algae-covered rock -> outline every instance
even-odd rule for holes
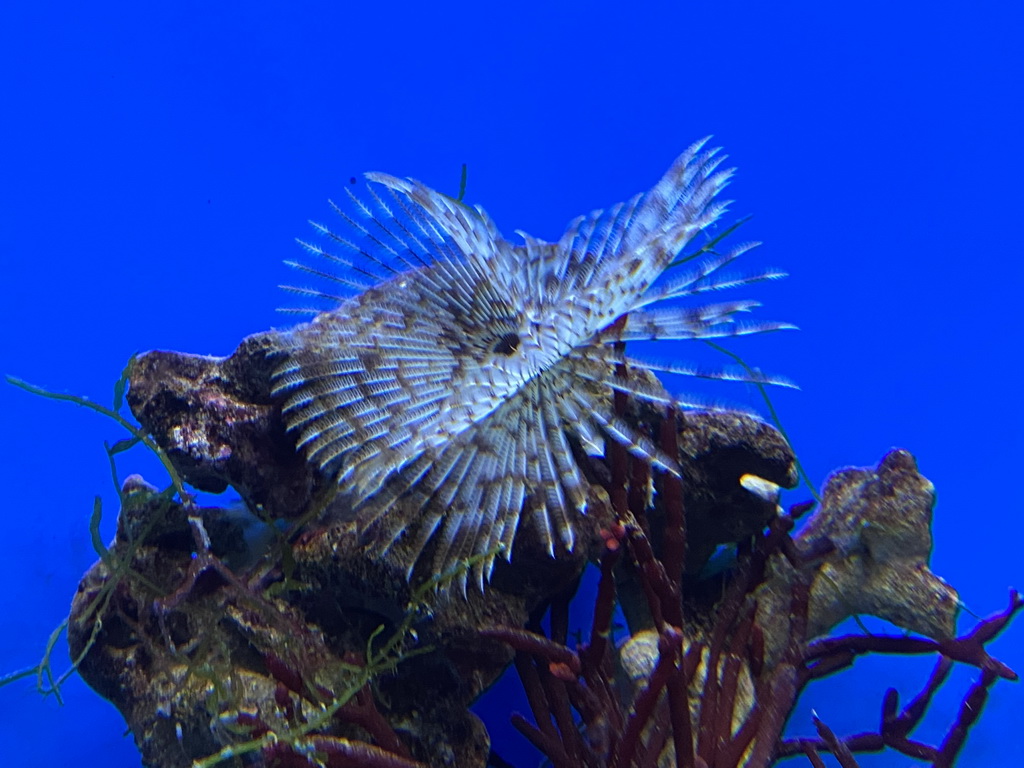
[[[122,711],[148,766],[183,768],[238,749],[258,764],[310,750],[371,757],[382,765],[485,766],[490,748],[486,730],[468,708],[505,670],[513,655],[506,645],[482,634],[492,627],[524,627],[555,598],[570,593],[584,567],[605,549],[607,530],[616,524],[609,501],[610,466],[601,458],[582,459],[591,488],[587,515],[577,518],[577,547],[551,555],[529,526],[520,526],[511,563],[501,559],[484,591],[471,584],[464,594],[429,569],[430,558],[402,537],[384,555],[358,517],[328,515],[333,484],[298,456],[269,383],[279,345],[274,332],[247,338],[228,359],[156,351],[138,357],[131,369],[128,404],[186,482],[206,492],[236,491],[243,503],[221,508],[174,503],[134,475],[124,483],[117,535],[106,556],[84,576],[74,602],[68,638],[84,679]],[[906,629],[938,638],[951,637],[957,604],[956,592],[928,570],[933,489],[905,451],[892,451],[876,469],[844,469],[831,475],[818,508],[794,540],[795,552],[770,556],[763,581],[743,602],[765,643],[754,671],[748,651],[720,651],[718,674],[729,664],[738,682],[731,730],[739,728],[756,702],[752,680],[770,673],[797,636],[804,643],[857,612],[881,616]],[[670,575],[685,584],[686,643],[715,648],[719,588],[700,574],[716,547],[757,537],[778,513],[776,488],[796,484],[793,454],[778,431],[750,416],[728,412],[687,412],[676,417],[675,434],[687,538],[685,573]],[[657,661],[657,642],[633,562],[625,560],[618,570],[619,598],[634,636],[618,653],[629,682],[620,692],[628,709]],[[635,463],[630,493],[646,492],[649,533],[657,551],[668,519],[657,476]],[[420,506],[399,500],[389,513],[413,541],[423,517]],[[658,435],[659,414],[646,406],[630,404],[625,417],[639,430]],[[709,681],[705,657],[691,678],[691,717],[698,724],[700,692]],[[791,610],[799,584],[807,584],[806,627],[795,630]]]
[[[122,711],[148,765],[171,768],[190,765],[231,745],[244,749],[267,733],[294,734],[350,693],[354,697],[314,731],[431,765],[484,766],[489,751],[486,731],[467,708],[507,667],[513,655],[504,644],[481,637],[480,630],[496,626],[521,627],[554,597],[572,590],[582,570],[603,548],[602,532],[614,523],[602,484],[609,469],[597,458],[583,468],[592,485],[587,515],[578,520],[577,546],[552,556],[527,526],[521,526],[510,564],[500,559],[486,590],[417,589],[435,576],[419,560],[409,579],[410,556],[402,539],[383,558],[358,520],[322,514],[332,486],[296,452],[269,386],[279,341],[273,332],[250,337],[227,359],[158,351],[141,355],[132,365],[127,400],[133,412],[188,484],[210,493],[232,489],[244,502],[234,507],[203,508],[169,502],[135,476],[125,483],[117,537],[105,558],[86,573],[74,602],[69,636],[83,678]],[[677,419],[678,450],[695,558],[704,558],[722,541],[733,541],[764,525],[775,506],[741,488],[738,478],[753,473],[780,485],[793,484],[792,452],[774,429],[745,414],[689,413]],[[364,686],[358,668],[390,641],[394,645]],[[413,535],[420,519],[399,501],[392,512]],[[643,428],[654,428],[650,410],[631,409],[627,417]],[[309,744],[288,735],[298,750]]]

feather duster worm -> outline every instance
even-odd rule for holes
[[[772,271],[742,278],[723,277],[719,271],[751,246],[716,255],[675,280],[655,282],[690,242],[719,219],[728,204],[718,198],[732,172],[717,170],[724,157],[701,141],[686,150],[651,191],[572,221],[559,241],[551,244],[523,234],[523,246],[505,240],[482,208],[470,208],[415,181],[371,173],[366,201],[349,194],[351,205],[335,208],[345,225],[342,233],[314,224],[332,246],[303,245],[333,265],[328,270],[292,265],[359,291],[287,335],[285,360],[275,372],[275,391],[284,397],[283,415],[305,456],[338,484],[340,507],[370,528],[379,527],[385,551],[405,532],[387,513],[400,498],[423,516],[412,549],[417,559],[431,539],[437,571],[476,556],[473,573],[481,588],[493,569],[496,551],[508,558],[523,516],[552,555],[559,546],[571,551],[575,542],[573,516],[586,511],[587,483],[574,456],[574,448],[602,456],[607,437],[663,471],[676,472],[675,462],[613,412],[611,392],[616,390],[661,406],[694,407],[696,402],[668,397],[661,388],[615,376],[623,363],[643,369],[772,383],[782,380],[700,371],[624,358],[624,341],[708,339],[793,327],[782,323],[738,324],[735,318],[758,305],[750,300],[652,309],[653,304],[782,276]]]

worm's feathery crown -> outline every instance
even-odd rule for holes
[[[728,204],[717,199],[732,172],[716,170],[722,159],[704,140],[687,149],[651,191],[574,220],[556,244],[525,236],[525,245],[509,244],[481,208],[474,210],[415,181],[371,173],[367,203],[351,195],[351,213],[335,205],[347,228],[343,236],[315,224],[341,252],[305,246],[344,269],[338,276],[300,265],[303,270],[364,290],[290,333],[286,359],[275,373],[275,391],[284,394],[283,416],[309,460],[335,479],[355,516],[368,527],[385,526],[385,549],[404,533],[400,525],[388,527],[388,512],[401,496],[422,513],[412,552],[418,553],[436,536],[434,568],[441,571],[466,558],[488,554],[472,569],[481,588],[500,547],[508,558],[524,510],[549,551],[574,548],[573,515],[585,513],[587,485],[573,455],[571,439],[591,454],[602,454],[605,436],[664,470],[675,472],[672,461],[611,410],[611,388],[654,403],[690,406],[640,382],[615,377],[616,366],[624,362],[621,341],[707,339],[792,327],[781,323],[739,325],[734,316],[757,306],[749,300],[648,310],[653,303],[781,276],[774,271],[739,279],[718,276],[746,247],[710,259],[676,281],[652,286],[685,245],[718,219]],[[782,380],[702,372],[629,359],[628,364],[653,370],[775,383]]]

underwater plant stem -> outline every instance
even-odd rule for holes
[[[816,501],[820,504],[821,500],[817,490],[811,481],[802,464],[784,427],[763,383],[756,379],[756,373],[741,357],[722,346],[704,338],[703,343],[736,361],[752,378],[752,382],[757,387],[765,402],[774,424],[793,452],[795,465],[801,478]]]
[[[751,219],[753,215],[749,215],[739,219],[720,233],[706,243],[700,248],[692,253],[680,256],[671,262],[666,269],[676,267],[691,261],[707,253],[714,253],[714,249],[718,244]]]
[[[467,173],[468,169],[466,163],[463,163],[461,167],[459,190],[456,200],[463,204],[467,186]]]
[[[70,402],[102,414],[115,421],[156,454],[170,477],[173,486],[183,504],[191,504],[191,495],[185,491],[183,481],[167,455],[150,436],[115,410],[106,407],[80,396],[53,392],[6,374],[7,382],[32,394],[58,401]]]

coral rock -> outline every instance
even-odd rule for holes
[[[820,636],[845,619],[858,614],[872,615],[889,621],[902,629],[938,639],[952,638],[960,600],[955,590],[930,570],[928,564],[932,546],[931,521],[935,497],[933,485],[918,473],[915,459],[906,450],[893,450],[874,468],[847,468],[834,472],[825,483],[820,506],[795,538],[798,548],[809,557],[814,552],[824,553],[815,563],[809,599],[807,638]],[[773,574],[759,590],[758,616],[769,640],[769,651],[779,654],[788,630],[779,625],[779,617],[787,614],[794,572],[791,565],[780,556],[773,563]]]
[[[330,483],[297,454],[269,385],[279,339],[273,331],[247,338],[229,358],[215,358],[156,351],[139,356],[131,368],[127,400],[135,416],[165,452],[186,483],[206,492],[237,491],[246,509],[199,508],[172,503],[135,475],[124,483],[117,536],[107,557],[85,574],[73,606],[68,638],[83,678],[122,711],[148,765],[177,768],[245,739],[252,729],[286,724],[317,703],[308,685],[334,692],[345,689],[345,660],[360,656],[379,627],[384,639],[402,623],[413,594],[399,542],[394,558],[376,555],[355,520],[327,520],[316,514],[318,501],[331,493]],[[511,564],[500,560],[487,589],[427,594],[400,652],[428,647],[372,681],[372,700],[382,719],[376,735],[357,723],[334,725],[336,738],[403,749],[428,765],[484,766],[489,750],[488,734],[467,706],[503,672],[513,656],[505,644],[481,637],[481,628],[522,625],[554,596],[571,592],[586,563],[604,549],[600,531],[613,523],[602,482],[608,468],[597,458],[584,468],[593,485],[590,502],[575,549],[552,558],[525,526],[517,538]],[[763,526],[775,507],[740,486],[739,477],[752,473],[784,486],[795,480],[792,454],[777,431],[751,417],[729,413],[689,413],[678,417],[678,453],[692,528],[691,547],[703,557],[722,541],[731,541]],[[627,416],[642,429],[655,428],[651,410],[635,410]],[[284,545],[280,530],[299,521],[304,524]],[[431,575],[416,571],[413,583]]]

